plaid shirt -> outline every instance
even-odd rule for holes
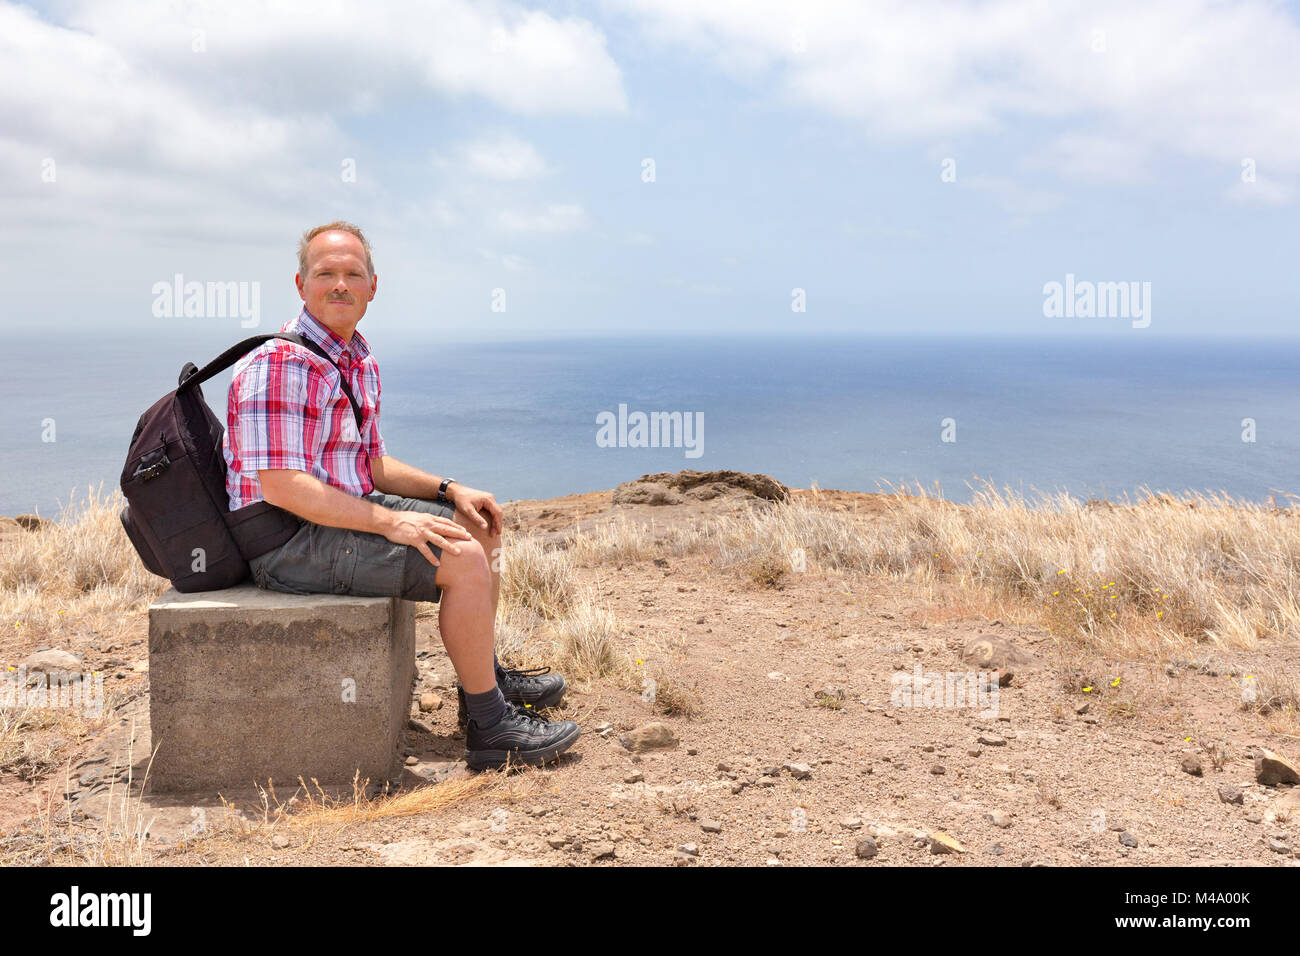
[[[224,443],[230,510],[262,500],[258,469],[295,469],[311,474],[323,482],[357,497],[374,491],[370,460],[387,454],[378,426],[381,390],[378,366],[365,339],[355,330],[350,344],[321,324],[305,308],[297,318],[286,323],[279,331],[298,333],[320,345],[333,361],[334,367],[313,352],[284,340],[269,340],[236,362],[227,401],[227,426]],[[363,412],[363,424],[359,434],[352,408],[339,385],[340,370],[346,370],[349,384]]]

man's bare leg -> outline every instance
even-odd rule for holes
[[[435,574],[435,582],[443,591],[440,604],[439,627],[444,645],[465,691],[471,694],[486,693],[497,686],[494,664],[495,589],[487,555],[478,541],[459,541],[460,555],[444,550]]]
[[[489,529],[484,529],[474,520],[457,511],[453,517],[455,522],[468,530],[476,541],[481,545],[490,565],[492,582],[491,597],[494,620],[499,601],[500,583],[500,568],[502,556],[501,537],[491,533]]]

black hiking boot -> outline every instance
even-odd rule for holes
[[[551,673],[549,666],[522,670],[496,667],[497,682],[507,702],[528,706],[533,709],[540,709],[557,705],[563,699],[566,689],[565,677],[557,673]],[[458,704],[457,726],[463,731],[466,727],[468,718],[463,687],[457,684]]]
[[[552,761],[575,743],[581,732],[574,721],[547,721],[531,709],[517,704],[507,703],[506,713],[496,725],[486,729],[480,728],[475,721],[469,721],[466,732],[466,764],[476,770],[499,768],[508,762],[540,765]]]

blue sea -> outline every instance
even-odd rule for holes
[[[1067,491],[1079,497],[1135,498],[1142,485],[1154,491],[1219,491],[1264,503],[1274,489],[1300,495],[1300,340],[1181,340],[1132,335],[1086,338],[1012,339],[944,337],[614,338],[480,343],[414,342],[380,331],[368,336],[380,361],[385,393],[380,424],[391,455],[492,492],[501,500],[548,497],[606,488],[649,472],[723,468],[767,473],[792,486],[874,491],[905,484],[963,502],[981,478],[1023,493]],[[6,413],[0,423],[0,515],[36,511],[49,517],[92,485],[115,488],[136,418],[172,386],[184,361],[202,363],[248,332],[190,329],[166,337],[129,331],[62,333],[53,340],[15,338],[3,385]],[[677,412],[703,424],[697,447],[635,447],[598,445],[598,415],[620,411]],[[224,413],[228,371],[203,389],[215,412]]]

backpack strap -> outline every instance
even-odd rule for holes
[[[268,340],[283,339],[307,348],[334,365],[326,352],[315,342],[298,334],[278,332],[261,334],[250,337],[232,346],[201,368],[197,368],[191,363],[186,363],[181,372],[178,384],[177,395],[197,386],[230,367],[243,356]],[[363,413],[341,369],[338,369],[341,389],[351,404],[359,433],[362,429]]]

